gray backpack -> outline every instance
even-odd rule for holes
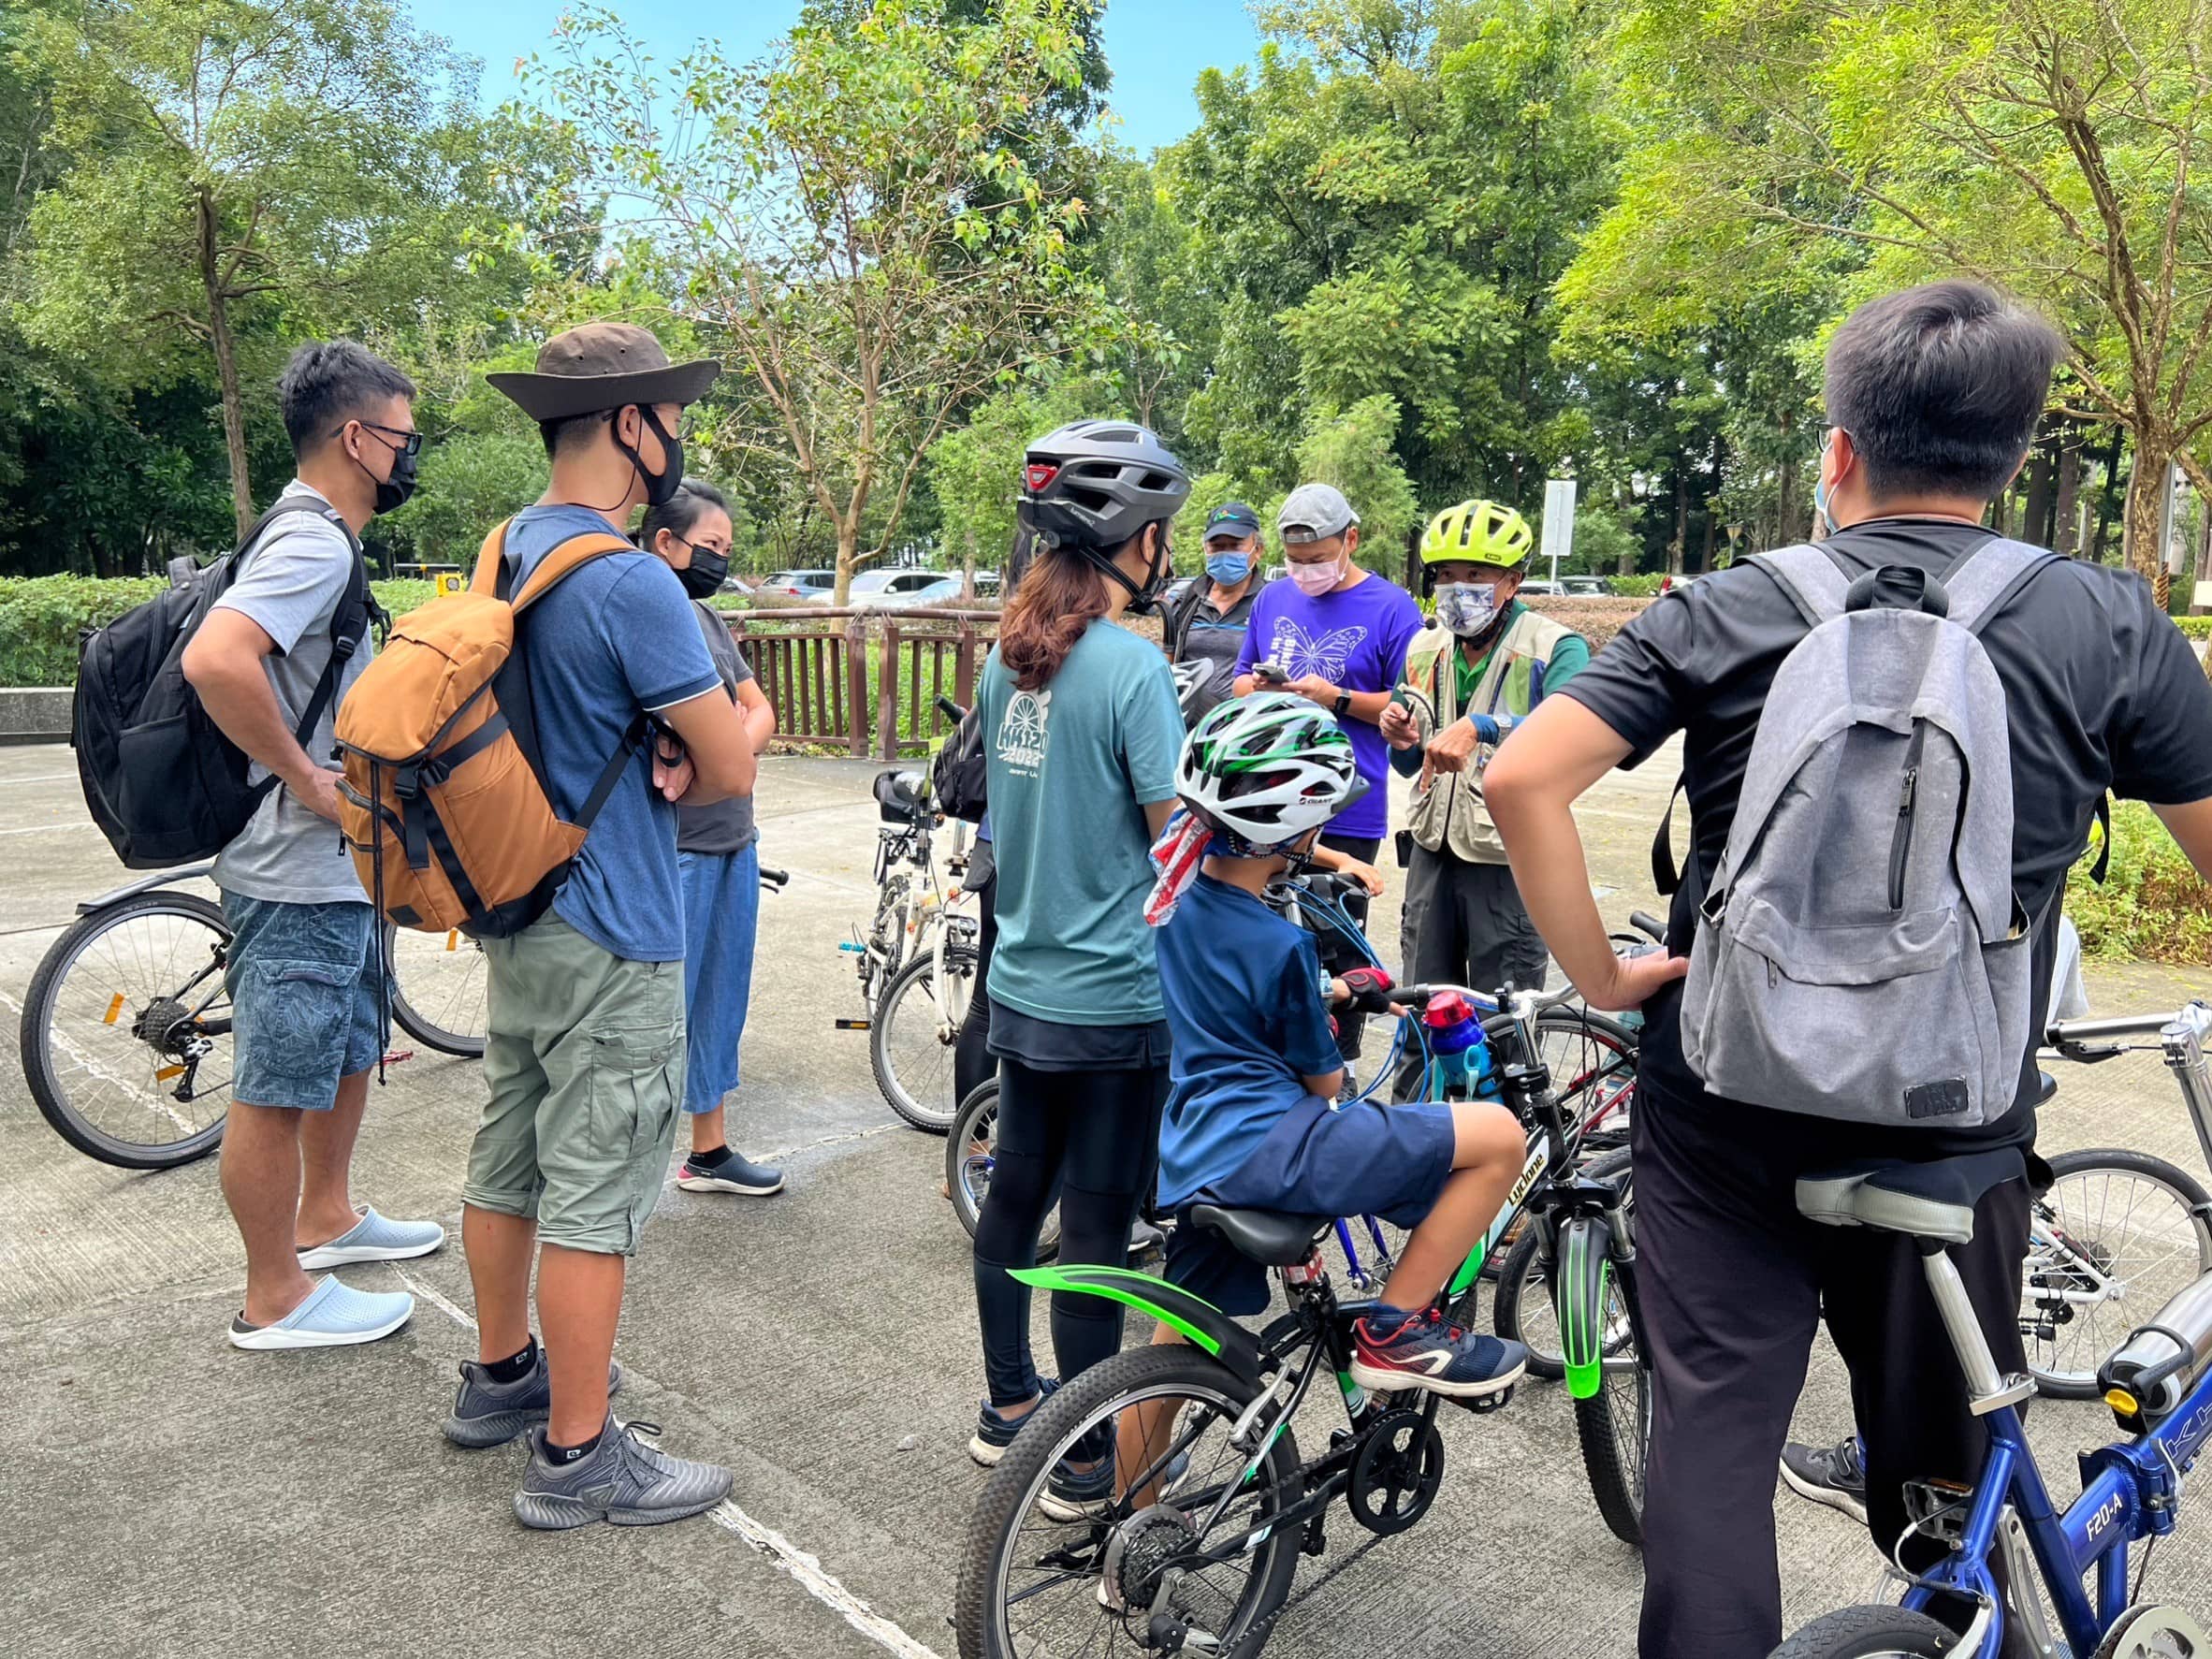
[[[1779,668],[1760,717],[1726,848],[1703,902],[1681,1011],[1684,1058],[1713,1094],[1760,1106],[1865,1124],[1951,1128],[1983,1126],[2014,1107],[2030,1038],[2031,919],[2012,888],[2014,804],[2005,696],[1979,632],[2055,554],[1999,538],[1969,553],[1937,579],[1903,565],[1850,579],[1821,549],[1797,546],[1754,560],[1790,596],[1811,629]]]

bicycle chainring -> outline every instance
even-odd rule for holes
[[[2123,1613],[2096,1652],[2094,1659],[2212,1659],[2212,1635],[2193,1617],[2175,1608],[2140,1603]]]
[[[1099,1598],[1108,1608],[1126,1617],[1149,1615],[1168,1567],[1198,1543],[1195,1523],[1180,1510],[1157,1504],[1138,1511],[1114,1529],[1107,1543],[1102,1561]]]
[[[1400,1408],[1384,1414],[1365,1433],[1352,1463],[1346,1496],[1354,1520],[1372,1534],[1392,1535],[1409,1529],[1426,1514],[1441,1486],[1445,1458],[1443,1440],[1433,1424],[1419,1411]]]

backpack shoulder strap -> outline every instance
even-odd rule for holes
[[[357,648],[371,621],[389,622],[370,590],[362,546],[352,528],[335,508],[318,500],[298,496],[275,502],[247,532],[229,562],[224,586],[236,579],[240,565],[269,528],[284,517],[306,513],[319,517],[344,535],[352,559],[347,589],[332,615],[330,654],[295,729],[295,739],[304,749],[310,745],[315,730],[333,701],[344,665]]]
[[[1955,560],[1941,579],[1949,602],[1948,618],[1978,635],[2044,568],[2065,561],[2060,554],[2003,537],[1994,537]]]
[[[1832,557],[1812,545],[1802,544],[1755,554],[1750,561],[1775,581],[1803,617],[1810,630],[1845,612],[1849,583]]]
[[[472,575],[470,590],[488,597],[504,598],[503,553],[510,519],[502,521],[487,533]]]
[[[561,541],[541,557],[511,601],[512,608],[518,614],[543,597],[575,571],[598,559],[616,553],[635,553],[640,551],[633,542],[612,532],[581,532]]]
[[[1671,839],[1674,811],[1686,788],[1686,775],[1679,776],[1655,835],[1651,852],[1651,867],[1655,891],[1663,896],[1672,897],[1681,886],[1682,871],[1674,859]]]

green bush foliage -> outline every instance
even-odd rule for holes
[[[2101,887],[2088,879],[2093,859],[2077,863],[2070,876],[2064,907],[2080,932],[2085,956],[2106,961],[2147,960],[2198,968],[2212,961],[2212,885],[2201,879],[2150,809],[2137,802],[2116,804],[2112,862],[2105,883]]]
[[[1609,576],[1609,586],[1612,595],[1626,597],[1652,597],[1656,595],[1666,578],[1664,573]]]
[[[167,585],[165,577],[98,578],[61,575],[26,578],[0,578],[0,687],[66,687],[75,681],[80,633],[102,625],[158,594]],[[434,585],[426,579],[372,582],[372,591],[389,613],[396,618],[427,603],[434,594]]]

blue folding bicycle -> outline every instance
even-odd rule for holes
[[[2104,1360],[2097,1379],[2126,1438],[2081,1456],[2082,1493],[2065,1511],[2057,1511],[2029,1445],[2017,1408],[2037,1390],[2030,1377],[2001,1375],[1948,1247],[1972,1241],[1974,1205],[1982,1194],[2022,1173],[2021,1154],[2010,1148],[1920,1164],[1889,1164],[1806,1178],[1797,1185],[1798,1208],[1814,1221],[1900,1232],[1914,1239],[1970,1391],[1972,1410],[1988,1422],[1989,1448],[1979,1479],[1970,1492],[1931,1485],[1908,1493],[1914,1520],[1892,1560],[1907,1588],[1900,1605],[1848,1608],[1811,1623],[1778,1649],[1774,1659],[1997,1659],[2001,1653],[2034,1652],[2041,1659],[2212,1659],[2212,1635],[2195,1616],[2143,1597],[2151,1554],[2175,1530],[2187,1479],[2212,1435],[2212,1273],[2181,1290]],[[2208,1161],[2212,1161],[2212,1008],[2199,1001],[2171,1015],[2074,1021],[2052,1027],[2051,1041],[2084,1057],[2097,1057],[2095,1046],[2151,1036],[2179,1084]],[[1941,1561],[1918,1573],[1902,1566],[1905,1543],[1915,1535],[1946,1547]],[[1929,1616],[1937,1603],[1972,1611],[1963,1633]],[[2054,1632],[2035,1587],[2039,1580],[2060,1627]],[[2130,1578],[2138,1543],[2142,1571]]]

